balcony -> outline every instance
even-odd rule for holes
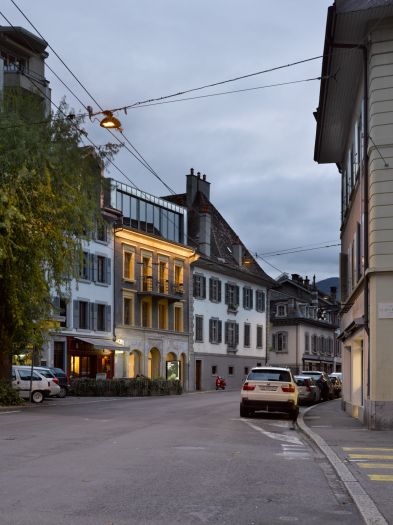
[[[159,280],[152,276],[143,276],[138,281],[138,295],[143,296],[147,296],[161,298],[165,298],[172,302],[181,300],[184,296],[184,288],[183,283],[178,283],[171,280]]]

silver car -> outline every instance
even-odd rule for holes
[[[320,390],[315,381],[312,377],[302,375],[298,375],[293,377],[298,387],[299,395],[299,400],[300,404],[314,404],[320,402],[321,398],[321,394]]]

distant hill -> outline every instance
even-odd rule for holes
[[[329,294],[330,294],[330,288],[332,287],[336,287],[337,291],[337,300],[340,300],[340,284],[339,277],[332,277],[320,281],[316,283],[317,288],[324,293]]]

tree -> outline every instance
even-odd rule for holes
[[[81,252],[81,241],[89,239],[101,217],[99,204],[103,181],[100,154],[92,152],[93,148],[80,147],[83,136],[80,119],[66,118],[67,108],[64,101],[57,114],[43,118],[42,102],[33,94],[26,95],[16,91],[7,91],[0,116],[0,378],[10,378],[11,356],[28,345],[39,345],[43,328],[52,311],[51,296],[54,290],[60,291],[75,274]]]

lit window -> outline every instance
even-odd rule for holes
[[[132,252],[128,251],[124,251],[123,254],[123,278],[129,280],[134,280],[134,255]]]

